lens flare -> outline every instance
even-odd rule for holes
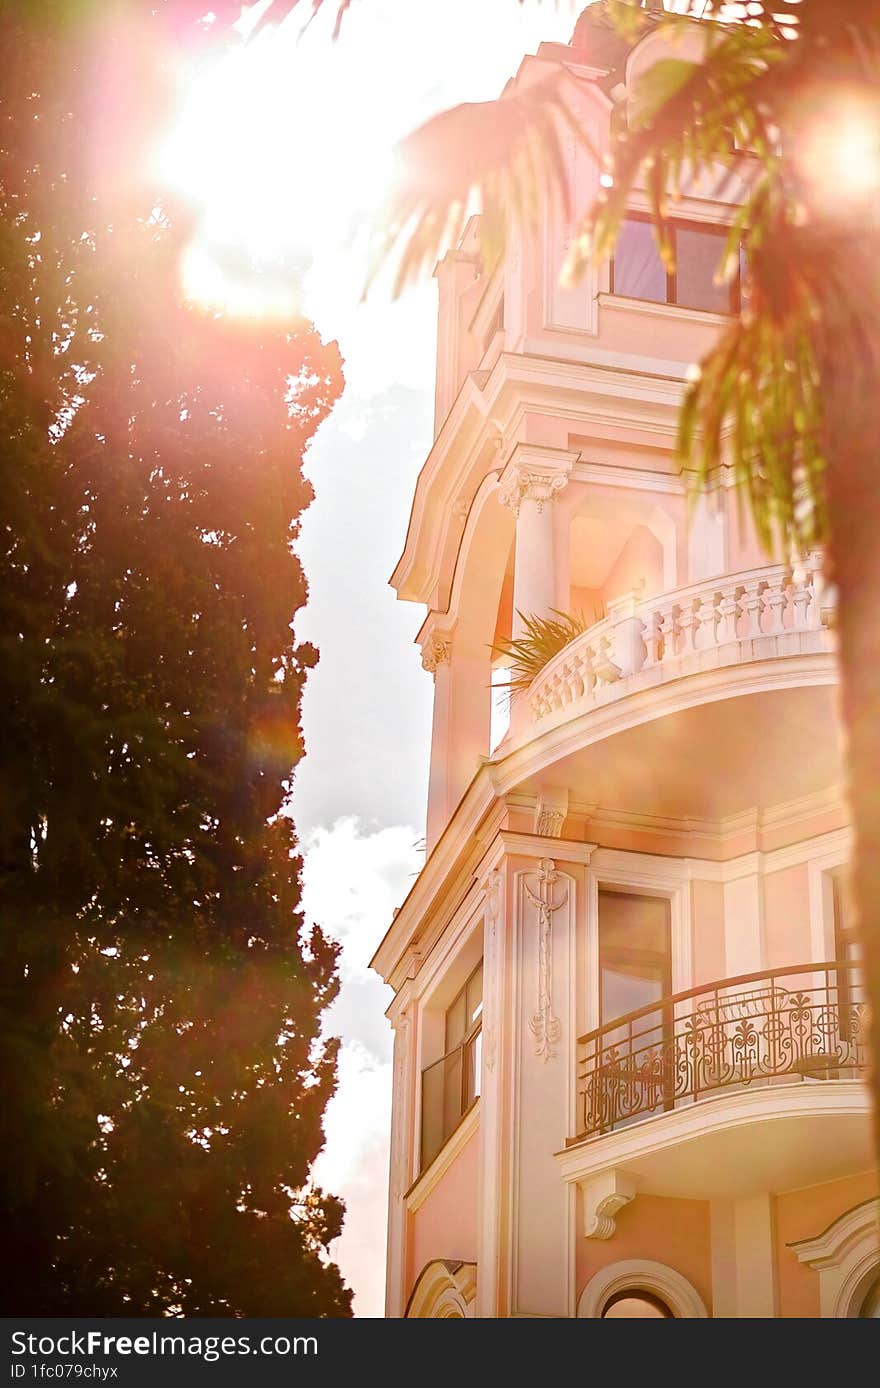
[[[860,92],[831,93],[826,100],[811,100],[810,112],[793,152],[799,171],[809,190],[809,200],[825,214],[839,212],[841,216],[849,216],[858,205],[864,207],[880,198],[880,100]]]
[[[381,101],[353,112],[348,104],[340,48],[321,33],[298,42],[297,28],[284,25],[214,52],[179,74],[180,100],[177,118],[157,153],[157,172],[162,181],[194,209],[194,233],[180,265],[184,294],[205,306],[239,316],[287,318],[302,311],[302,281],[314,252],[333,248],[342,268],[355,230],[382,201],[392,164],[388,111]]]

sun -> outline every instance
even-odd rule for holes
[[[285,318],[302,311],[302,278],[316,255],[335,254],[349,271],[352,237],[380,205],[393,165],[390,103],[383,105],[381,93],[367,108],[347,100],[346,72],[356,55],[321,31],[304,35],[288,24],[265,29],[249,41],[241,39],[180,73],[180,99],[176,120],[157,151],[157,172],[164,183],[188,201],[195,211],[195,232],[181,263],[182,288],[186,297],[226,313]]]

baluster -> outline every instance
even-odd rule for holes
[[[803,568],[799,568],[793,578],[792,606],[794,615],[793,622],[794,629],[800,631],[808,629],[810,622],[811,593],[810,589],[809,576]]]
[[[823,570],[823,554],[821,550],[813,550],[808,554],[806,566],[810,598],[808,613],[809,629],[818,630],[824,625],[822,612],[824,583]]]
[[[594,649],[592,644],[587,644],[581,655],[581,667],[585,696],[592,697],[596,682],[596,676],[594,666]]]
[[[572,653],[571,662],[572,700],[576,701],[581,699],[586,691],[584,676],[584,654],[582,650],[577,649]]]
[[[719,645],[736,640],[737,634],[736,628],[739,605],[734,590],[728,589],[722,592],[717,608],[718,614],[717,641]]]
[[[694,645],[696,650],[704,650],[712,648],[716,643],[716,628],[717,622],[716,601],[717,595],[713,593],[705,595],[696,601],[695,610],[696,624],[694,634]]]
[[[659,611],[659,628],[662,641],[662,651],[661,660],[664,665],[670,664],[675,656],[678,632],[677,615],[675,605],[671,605]]]
[[[761,636],[761,616],[763,604],[761,594],[762,583],[758,580],[753,580],[745,584],[741,604],[741,608],[747,622],[747,628],[744,634],[747,639],[753,639]]]
[[[680,611],[679,620],[679,629],[682,635],[682,655],[690,655],[695,650],[694,641],[696,624],[695,599],[690,599],[685,602]]]
[[[660,614],[655,611],[649,613],[643,624],[643,638],[647,653],[644,664],[644,668],[651,668],[659,663],[662,637],[660,626]]]
[[[768,635],[780,635],[784,630],[784,612],[787,605],[786,581],[784,577],[777,577],[770,581],[765,589],[763,596],[765,608],[769,616],[769,626]]]
[[[561,673],[560,682],[560,692],[562,705],[566,706],[572,702],[573,695],[574,671],[570,657],[564,661]]]
[[[612,683],[620,679],[621,671],[611,658],[611,638],[606,634],[599,638],[597,656],[595,663],[595,671],[598,679],[604,683]]]

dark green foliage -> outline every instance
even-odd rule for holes
[[[341,1203],[308,1186],[309,1169],[322,1143],[321,1116],[335,1083],[335,1047],[318,1043],[320,1012],[336,993],[335,947],[316,930],[302,941],[295,835],[281,809],[301,748],[299,696],[315,650],[294,645],[290,625],[306,586],[290,541],[311,491],[299,468],[305,448],[342,388],[340,355],[307,325],[234,327],[177,302],[180,230],[151,189],[121,174],[135,166],[163,87],[150,84],[149,49],[105,33],[97,5],[7,4],[0,7],[0,43],[8,61],[0,77],[0,606],[0,1181],[5,1240],[3,1309],[6,1314],[350,1315],[350,1297],[324,1250],[341,1226]],[[143,35],[187,35],[198,6],[166,4],[153,17],[143,6],[113,7]],[[119,86],[95,99],[95,52],[104,38],[124,57]],[[133,104],[124,79],[141,68],[146,75]]]

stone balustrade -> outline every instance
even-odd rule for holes
[[[802,568],[774,565],[717,577],[641,601],[634,593],[612,602],[607,616],[578,637],[548,663],[529,688],[526,699],[533,723],[569,707],[578,712],[617,698],[629,692],[706,669],[828,649],[833,610],[832,590],[822,586],[820,555],[812,555]]]

